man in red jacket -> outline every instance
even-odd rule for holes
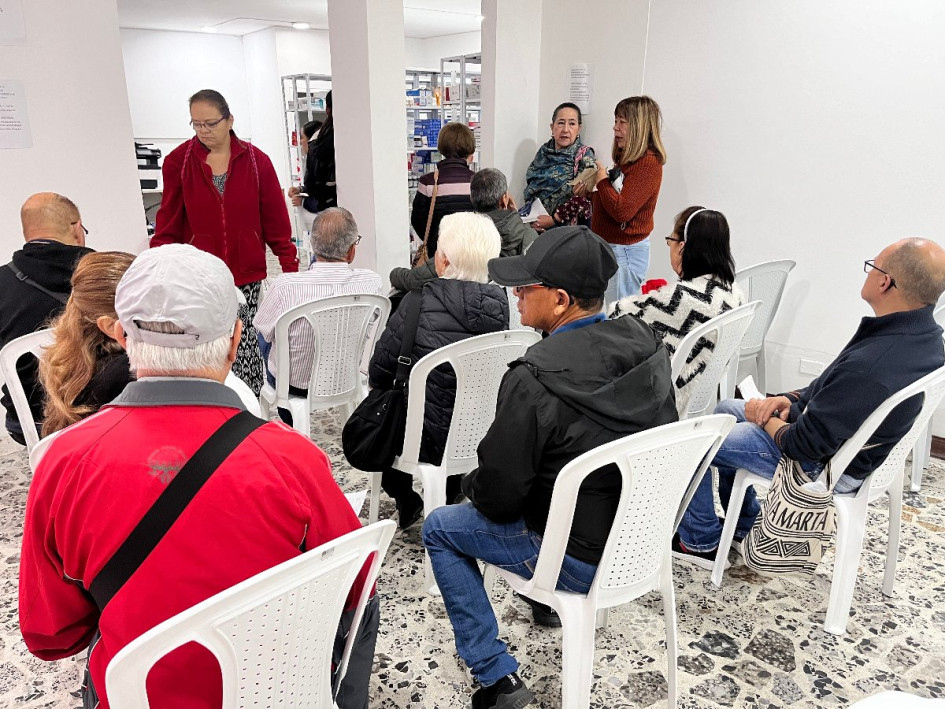
[[[152,627],[211,596],[269,568],[360,527],[359,521],[334,481],[327,456],[307,438],[279,423],[266,423],[250,433],[220,465],[150,553],[100,611],[88,590],[102,569],[192,455],[220,426],[244,408],[236,395],[222,384],[234,358],[241,330],[233,278],[222,260],[188,245],[171,245],[145,251],[135,260],[116,289],[117,335],[139,379],[98,413],[60,433],[41,460],[29,492],[20,566],[19,607],[21,632],[30,651],[45,660],[69,657],[91,644],[86,706],[108,707],[104,681],[106,666],[120,649]],[[220,667],[208,650],[191,643],[159,660],[146,682],[152,707],[216,709],[223,703]],[[340,707],[367,707],[367,689],[378,619],[376,598],[370,603],[338,702]],[[363,570],[348,599],[351,610],[364,581]]]

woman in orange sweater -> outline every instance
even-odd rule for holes
[[[609,304],[621,298],[639,294],[649,265],[649,236],[653,229],[653,216],[661,184],[663,166],[666,161],[666,153],[660,137],[661,117],[659,106],[647,95],[622,99],[615,108],[614,138],[612,156],[616,166],[608,172],[598,161],[598,184],[592,195],[592,231],[606,240],[613,248],[619,267],[605,294],[605,301]]]

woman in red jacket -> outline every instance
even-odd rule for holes
[[[258,307],[261,281],[266,277],[266,244],[278,256],[283,272],[298,272],[298,261],[287,209],[275,171],[269,158],[257,148],[237,138],[232,129],[234,119],[223,96],[215,90],[202,90],[190,97],[191,125],[197,135],[170,153],[163,163],[164,189],[160,208],[156,216],[155,233],[150,242],[152,247],[170,243],[189,243],[222,259],[230,269],[247,302],[240,310],[243,331],[233,372],[250,386],[257,396],[262,385],[263,365],[252,321]]]
[[[649,236],[653,229],[653,216],[661,184],[663,166],[666,161],[666,153],[660,138],[661,114],[657,103],[645,95],[620,100],[615,109],[614,138],[612,156],[616,166],[608,172],[598,161],[598,184],[592,195],[592,231],[606,240],[613,248],[619,267],[605,294],[605,301],[609,304],[624,297],[640,294],[649,264]]]

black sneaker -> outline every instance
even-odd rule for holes
[[[700,552],[687,549],[681,541],[678,533],[672,538],[672,555],[674,558],[681,559],[707,570],[712,571],[714,566],[717,550],[713,550],[704,552]],[[727,569],[731,566],[726,557],[724,568]]]
[[[531,607],[534,622],[538,625],[546,627],[557,628],[563,627],[560,617],[557,612],[548,605],[542,604],[521,594],[516,593],[515,595],[526,603]]]
[[[417,522],[420,518],[423,511],[423,498],[414,491],[412,495],[396,502],[396,506],[398,511],[398,521],[400,529],[405,530]]]
[[[534,701],[534,695],[525,685],[515,672],[504,677],[496,683],[487,687],[481,687],[472,695],[472,709],[522,709]]]

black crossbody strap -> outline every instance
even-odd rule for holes
[[[189,459],[91,583],[89,591],[101,611],[140,566],[169,530],[202,487],[224,460],[256,429],[266,422],[247,411],[242,411],[226,421]]]
[[[407,305],[401,350],[395,375],[395,386],[406,386],[413,363],[412,356],[419,319],[421,302],[421,292],[413,292],[403,299],[407,302],[401,305]]]
[[[66,294],[55,292],[46,288],[34,280],[30,278],[11,262],[6,265],[15,275],[17,279],[55,299],[62,304],[66,304],[68,300],[68,295]]]

